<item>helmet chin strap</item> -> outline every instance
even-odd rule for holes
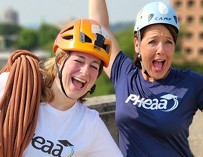
[[[152,78],[145,69],[144,72],[148,77]]]
[[[58,77],[60,81],[60,85],[63,92],[66,96],[67,98],[68,96],[68,98],[73,100],[73,98],[70,98],[66,93],[63,85],[62,78],[62,73],[66,60],[67,62],[68,56],[63,63],[61,70],[60,71],[56,62],[55,62],[57,73],[58,73]]]

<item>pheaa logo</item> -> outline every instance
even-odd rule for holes
[[[55,143],[49,140],[47,140],[40,136],[35,136],[34,134],[34,136],[31,143],[32,143],[32,146],[36,149],[40,150],[44,153],[47,153],[53,156],[55,156],[60,157],[65,155],[61,155],[63,154],[66,154],[67,157],[72,157],[74,153],[74,145],[69,142],[70,141],[64,140],[58,140],[59,143]]]
[[[167,94],[160,97],[160,99],[154,98],[156,99],[151,99],[139,98],[141,97],[134,94],[132,94],[126,99],[125,103],[127,103],[131,101],[132,103],[133,101],[133,105],[137,105],[136,106],[144,108],[148,110],[160,110],[165,112],[169,112],[175,110],[178,106],[179,103],[177,99],[177,96],[171,94]]]

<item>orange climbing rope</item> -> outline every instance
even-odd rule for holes
[[[35,130],[38,114],[38,110],[40,102],[41,91],[42,83],[42,77],[39,66],[39,58],[30,52],[25,50],[18,50],[13,52],[9,58],[7,63],[0,71],[0,73],[5,72],[9,72],[8,79],[5,88],[4,93],[0,102],[0,157],[21,157],[25,149],[29,143],[33,136]]]

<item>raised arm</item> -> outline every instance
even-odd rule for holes
[[[95,20],[105,27],[108,28],[109,28],[109,18],[106,4],[105,0],[89,0],[89,18]]]
[[[111,35],[112,41],[112,51],[110,61],[108,68],[104,68],[104,70],[106,73],[108,77],[110,77],[111,69],[113,63],[116,57],[120,50],[120,47],[112,33],[110,32],[109,19],[107,8],[106,1],[104,0],[89,0],[89,18],[94,20],[98,22],[102,25],[108,30]]]

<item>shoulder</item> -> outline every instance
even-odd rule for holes
[[[3,85],[1,84],[6,84],[7,78],[8,80],[9,72],[4,72],[0,74],[0,78],[1,86]]]
[[[4,92],[4,87],[5,89],[6,84],[9,74],[9,72],[4,72],[0,74],[0,84],[1,82],[0,87],[0,98],[1,98]]]
[[[173,69],[174,73],[175,76],[181,78],[187,78],[194,79],[198,79],[202,80],[203,79],[203,75],[194,71],[186,69],[187,70],[183,69]]]
[[[91,109],[84,103],[82,103],[78,102],[78,105],[80,109],[83,114],[83,116],[84,116],[88,119],[94,120],[92,119],[98,119],[99,118],[99,114],[98,111],[94,110],[96,109]]]

